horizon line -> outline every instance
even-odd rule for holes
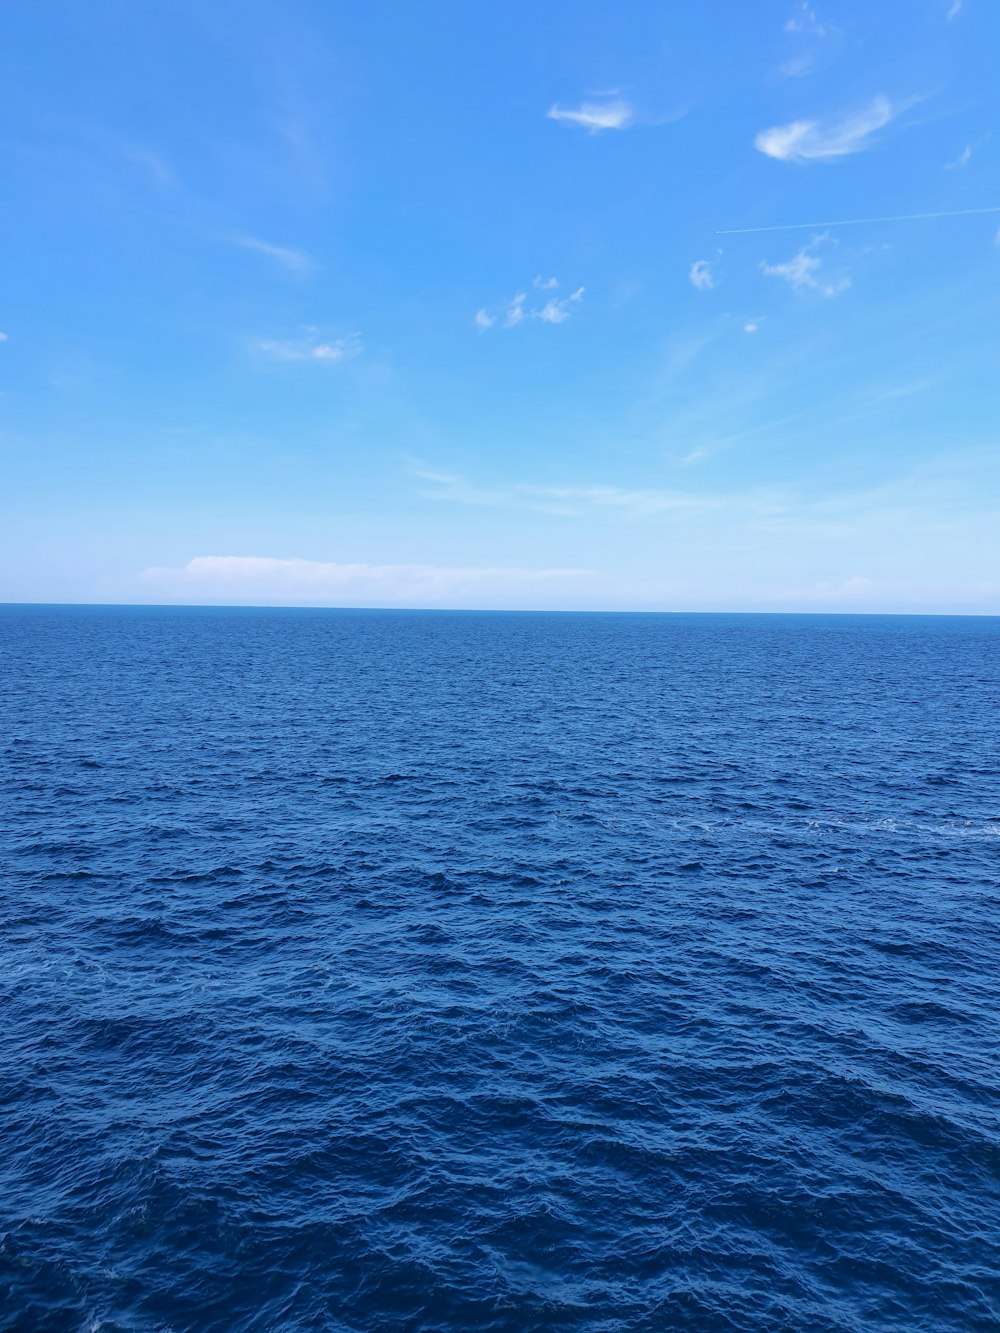
[[[299,611],[351,613],[511,615],[700,615],[793,616],[845,616],[875,618],[953,618],[1000,619],[1000,612],[962,611],[868,611],[836,609],[812,610],[775,609],[622,608],[442,607],[406,606],[367,606],[267,603],[189,603],[0,601],[0,611],[22,608],[183,611],[188,610],[245,611]]]

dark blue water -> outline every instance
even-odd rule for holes
[[[3,818],[0,914],[0,1319],[4,1328],[38,1330],[995,1330],[998,1321],[1000,962],[1000,619],[561,615],[7,608],[0,610]]]

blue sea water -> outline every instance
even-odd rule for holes
[[[1000,620],[964,618],[509,614],[9,607],[0,609],[3,819],[0,840],[0,1327],[21,1330],[907,1330],[995,1330],[998,1324],[1000,961]]]

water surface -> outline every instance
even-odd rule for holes
[[[481,614],[7,607],[0,609],[2,739],[0,1317],[11,1330],[473,1330],[991,1330],[997,1327],[1000,776],[1000,620],[953,618]]]

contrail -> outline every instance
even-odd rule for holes
[[[772,225],[746,228],[716,230],[715,235],[732,235],[782,231],[802,229],[829,228],[864,224],[947,218],[1000,213],[1000,206],[935,212],[912,213],[914,214],[849,219],[843,220]]]

